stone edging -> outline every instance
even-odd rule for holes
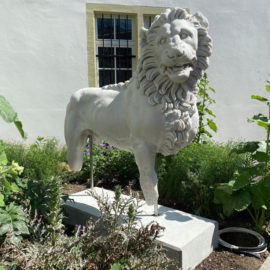
[[[262,265],[259,270],[269,270],[270,268],[270,254],[266,259]]]

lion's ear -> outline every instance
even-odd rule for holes
[[[209,25],[207,18],[199,12],[196,13],[192,16],[198,21],[201,26],[207,29]]]
[[[146,44],[147,44],[147,32],[148,30],[146,28],[142,27],[140,31],[140,35],[141,45],[142,46]]]

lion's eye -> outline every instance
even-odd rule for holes
[[[166,37],[162,37],[159,41],[159,45],[160,43],[161,45],[166,43],[167,40]]]
[[[181,39],[185,39],[192,35],[193,34],[186,32],[188,31],[181,31],[179,35]]]

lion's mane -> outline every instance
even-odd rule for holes
[[[147,32],[147,41],[141,38],[141,56],[135,73],[132,78],[124,83],[104,86],[102,89],[108,89],[123,90],[132,87],[132,83],[136,82],[137,89],[142,92],[140,93],[146,96],[150,105],[154,106],[158,106],[165,119],[165,136],[161,148],[156,150],[164,155],[175,154],[183,147],[190,143],[197,131],[192,129],[192,124],[191,117],[198,111],[196,106],[197,100],[198,84],[203,72],[209,65],[209,57],[211,54],[212,40],[208,33],[208,22],[206,18],[199,13],[191,14],[185,9],[176,8],[174,9],[167,9],[163,14],[156,16],[151,26]],[[192,64],[193,68],[188,79],[183,83],[178,83],[171,81],[167,75],[161,74],[155,57],[153,51],[153,46],[155,46],[155,39],[161,26],[166,23],[170,23],[176,19],[184,19],[190,22],[197,29],[198,37],[198,48],[196,52],[196,61]]]
[[[211,52],[212,44],[210,36],[208,34],[208,22],[201,14],[197,13],[193,15],[189,14],[185,9],[168,9],[166,12],[156,17],[147,33],[147,42],[142,39],[141,46],[141,57],[136,71],[137,81],[137,87],[141,93],[147,97],[150,105],[159,107],[165,118],[166,135],[163,143],[161,147],[158,151],[165,155],[175,154],[184,146],[190,142],[195,134],[191,130],[191,118],[197,110],[196,105],[196,95],[198,91],[198,83],[202,75],[204,70],[208,67],[209,59]],[[193,65],[193,69],[188,80],[183,83],[176,83],[170,80],[168,76],[160,74],[155,57],[153,53],[153,49],[155,37],[158,33],[160,27],[166,23],[170,23],[176,19],[184,19],[192,23],[197,30],[198,34],[198,47],[196,55],[197,59]]]

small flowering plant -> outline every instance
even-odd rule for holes
[[[25,214],[21,206],[14,203],[13,200],[16,196],[21,190],[17,183],[18,176],[22,173],[24,168],[20,166],[16,162],[12,161],[11,165],[8,165],[8,161],[5,154],[3,150],[3,144],[1,141],[0,146],[0,153],[2,147],[2,153],[0,161],[0,244],[8,239],[14,243],[18,242],[22,240],[22,235],[29,234],[27,226],[28,220],[25,216]]]
[[[12,161],[11,165],[8,165],[8,160],[5,152],[5,148],[3,143],[0,139],[0,245],[8,239],[11,242],[15,243],[21,241],[23,235],[29,234],[27,226],[28,220],[25,216],[25,214],[21,206],[14,203],[13,200],[20,191],[20,189],[17,183],[18,176],[22,173],[24,168],[20,166],[17,162]],[[7,123],[14,123],[22,138],[26,139],[27,136],[23,129],[22,124],[18,119],[17,113],[14,110],[8,101],[0,94],[0,115],[3,120]]]
[[[0,207],[1,207],[5,206],[8,199],[12,194],[12,193],[16,193],[20,191],[20,189],[16,183],[16,178],[22,173],[24,168],[20,166],[16,162],[12,161],[11,165],[7,165],[8,161],[4,155],[3,154],[0,164]],[[4,147],[3,146],[1,142],[0,147]]]
[[[137,168],[133,154],[122,150],[118,149],[110,144],[106,143],[102,143],[98,145],[93,144],[93,158],[94,180],[99,183],[100,182],[114,185],[120,183],[124,185],[128,185],[130,181],[132,182],[137,181],[139,173]],[[84,163],[83,168],[84,172],[90,175],[90,145],[88,144],[85,151],[84,158]]]

